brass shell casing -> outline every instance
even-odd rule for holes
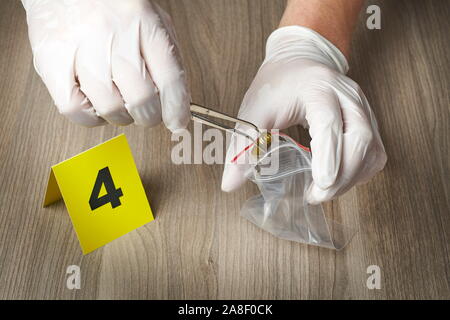
[[[267,152],[267,151],[270,147],[272,143],[272,134],[269,132],[265,132],[256,140],[256,144],[252,151],[252,155],[258,158]]]

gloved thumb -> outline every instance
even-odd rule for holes
[[[222,179],[222,191],[227,192],[231,192],[238,189],[243,185],[246,180],[245,175],[246,170],[248,170],[249,166],[244,164],[238,165],[230,163],[226,163],[225,166]]]
[[[257,134],[256,130],[249,128],[243,128],[243,126],[237,126],[236,128],[247,136],[252,138],[253,140],[251,140],[243,135],[236,133],[232,135],[230,144],[227,150],[225,165],[222,180],[222,185],[221,187],[224,192],[231,192],[236,190],[244,184],[246,180],[246,172],[250,169],[251,165],[250,152],[254,144],[253,139],[257,139]]]

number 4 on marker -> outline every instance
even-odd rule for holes
[[[120,199],[123,195],[122,190],[115,187],[109,168],[105,167],[99,171],[95,182],[93,190],[90,197],[89,203],[92,211],[110,202],[113,209],[121,205]],[[100,191],[103,184],[106,190],[106,194],[99,198]]]

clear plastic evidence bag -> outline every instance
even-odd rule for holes
[[[252,148],[247,147],[253,159],[252,164],[246,173],[246,177],[258,186],[260,194],[247,200],[241,210],[241,215],[259,227],[282,239],[339,250],[345,247],[355,233],[354,230],[325,217],[322,205],[313,206],[308,204],[305,198],[306,193],[312,182],[311,161],[311,154],[308,148],[304,147],[288,136],[281,133],[265,133],[266,137],[260,146],[253,145]]]
[[[190,108],[193,120],[235,134],[239,134],[253,141],[252,137],[235,128],[221,124],[211,118],[229,121],[252,128],[259,133],[257,139],[238,154],[232,161],[237,161],[242,155],[250,153],[251,164],[250,168],[246,173],[247,178],[257,185],[261,194],[248,200],[241,209],[241,215],[261,228],[280,238],[284,239],[338,250],[343,248],[351,239],[355,231],[325,217],[324,212],[321,206],[312,206],[307,203],[305,195],[312,182],[311,161],[310,151],[288,136],[278,132],[265,133],[261,135],[258,127],[251,123],[193,103]]]

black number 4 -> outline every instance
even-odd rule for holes
[[[89,202],[92,211],[110,202],[113,209],[121,205],[120,198],[123,194],[121,189],[116,189],[109,169],[108,167],[107,167],[100,170],[96,179],[93,190],[90,197]],[[99,195],[102,185],[104,185],[107,193],[103,196],[99,198]]]

